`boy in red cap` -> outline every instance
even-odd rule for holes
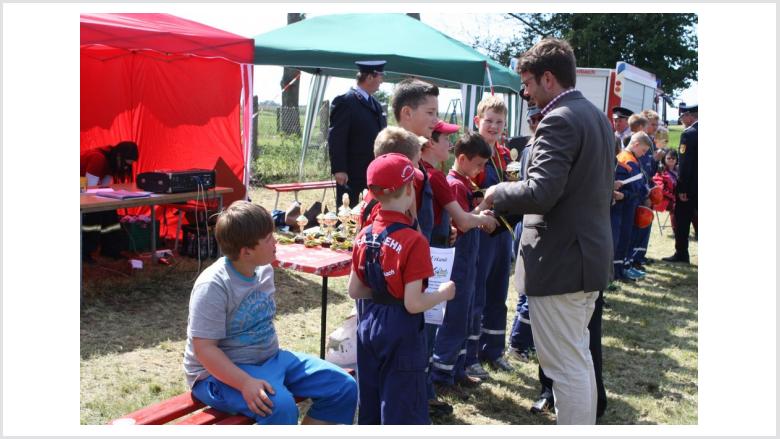
[[[422,148],[422,155],[421,162],[427,174],[431,186],[434,220],[430,246],[444,248],[449,247],[450,217],[461,232],[465,232],[477,227],[482,227],[492,232],[497,224],[495,218],[489,215],[482,215],[470,213],[471,209],[464,210],[457,201],[444,174],[438,167],[448,159],[450,150],[452,146],[448,136],[459,131],[460,126],[439,120],[435,126],[429,141]]]
[[[414,200],[412,183],[415,169],[411,161],[401,154],[392,153],[378,156],[367,168],[368,189],[383,205],[373,222],[357,235],[348,290],[353,299],[373,299],[364,303],[357,329],[358,347],[357,351],[360,410],[358,424],[429,424],[425,370],[428,363],[423,330],[423,312],[441,302],[455,297],[455,287],[453,282],[443,283],[437,292],[423,294],[424,284],[433,273],[429,247],[426,238],[412,227],[412,220],[403,213],[411,208]]]

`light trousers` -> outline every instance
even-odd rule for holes
[[[531,325],[539,362],[546,375],[553,380],[553,391],[558,424],[595,424],[597,408],[597,389],[593,364],[589,348],[589,333],[587,326],[594,311],[598,291],[588,292],[580,292],[546,296],[528,296]]]

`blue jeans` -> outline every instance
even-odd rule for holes
[[[295,402],[295,396],[312,398],[313,403],[308,412],[308,416],[318,420],[341,424],[352,424],[357,406],[357,386],[355,380],[340,368],[330,363],[310,355],[287,351],[279,349],[278,353],[261,364],[236,364],[239,368],[254,378],[266,380],[273,388],[276,394],[268,395],[273,403],[272,413],[263,417],[252,412],[248,407],[240,391],[211,376],[196,383],[192,390],[194,396],[203,403],[223,412],[238,413],[254,419],[259,424],[294,425],[298,423],[298,408]]]

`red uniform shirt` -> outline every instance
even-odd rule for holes
[[[495,164],[495,166],[503,171],[506,171],[507,164],[507,160],[511,158],[510,152],[511,151],[504,146],[497,143],[493,149],[493,155],[489,161]],[[474,178],[474,182],[480,187],[482,187],[486,176],[486,169],[481,172]]]
[[[469,178],[462,175],[454,170],[449,170],[449,176],[454,177],[447,179],[447,181],[453,194],[455,199],[464,211],[469,212],[474,209],[473,202],[469,202],[472,193],[473,193],[471,188],[473,184]],[[464,233],[458,228],[458,236],[462,235]]]
[[[86,172],[99,178],[109,175],[111,172],[109,164],[103,148],[95,148],[87,151],[80,157],[81,176],[86,176]]]
[[[395,298],[403,300],[405,284],[415,281],[426,279],[433,276],[433,270],[429,245],[425,237],[416,230],[409,228],[402,228],[386,238],[381,250],[380,257],[382,269],[384,273],[388,291]],[[368,285],[365,275],[365,259],[366,255],[365,228],[356,236],[352,262],[352,270],[364,284]],[[374,219],[372,226],[372,233],[376,234],[380,233],[388,226],[393,223],[403,223],[411,226],[411,219],[399,212],[385,210],[381,210]]]
[[[443,172],[424,160],[421,160],[429,179],[433,194],[434,225],[439,225],[441,222],[442,213],[444,206],[455,200],[455,198]]]

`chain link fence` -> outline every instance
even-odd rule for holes
[[[251,170],[251,184],[255,186],[271,183],[279,183],[299,181],[299,168],[302,155],[302,141],[307,107],[260,106],[255,113],[253,120],[257,132]],[[327,133],[329,122],[329,101],[324,101],[315,116],[309,141],[306,147],[303,174],[300,181],[324,180],[330,178],[330,164],[327,143]]]

